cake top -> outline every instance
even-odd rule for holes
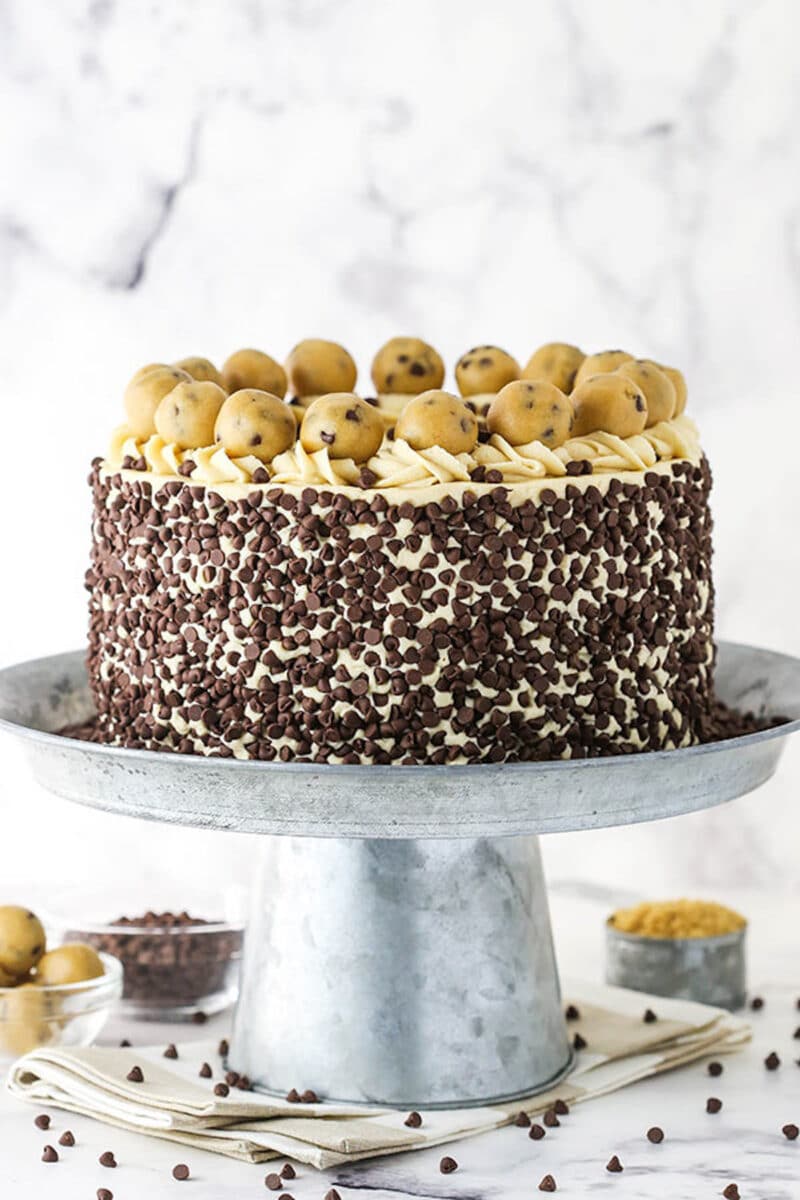
[[[195,356],[171,364],[151,363],[137,370],[123,394],[127,422],[115,432],[103,467],[214,484],[319,484],[349,488],[418,488],[458,482],[494,485],[570,475],[645,470],[666,459],[700,457],[697,430],[684,413],[688,391],[681,371],[616,350],[586,355],[574,345],[550,342],[534,352],[523,368],[506,350],[488,344],[471,348],[454,365],[459,395],[443,390],[445,363],[434,348],[418,338],[395,337],[378,350],[371,365],[374,394],[366,399],[356,393],[357,366],[345,347],[319,339],[306,339],[293,348],[284,366],[261,350],[242,349],[229,356],[220,370],[207,358]]]

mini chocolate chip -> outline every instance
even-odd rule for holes
[[[282,1190],[283,1182],[280,1175],[274,1172],[267,1175],[264,1181],[266,1186],[269,1190],[276,1191]]]
[[[550,1109],[546,1110],[543,1116],[543,1124],[549,1128],[560,1127],[560,1122],[553,1108]]]
[[[407,1127],[414,1128],[419,1128],[423,1122],[420,1113],[416,1111],[411,1111],[407,1116],[404,1123]]]
[[[127,1038],[121,1040],[119,1044],[121,1048],[130,1048],[132,1044]]]
[[[546,1136],[546,1131],[542,1125],[534,1122],[531,1125],[528,1136],[533,1140],[540,1140]]]
[[[287,1162],[282,1167],[280,1173],[281,1177],[286,1180],[291,1180],[296,1178],[296,1172],[292,1164]]]
[[[557,1190],[557,1185],[554,1177],[550,1174],[546,1174],[543,1178],[538,1186],[538,1190],[543,1192],[552,1193]]]
[[[647,1008],[644,1013],[643,1017],[643,1021],[648,1024],[656,1022],[658,1019],[656,1014],[651,1008]]]
[[[174,1166],[172,1170],[172,1175],[174,1179],[181,1181],[187,1180],[191,1174],[189,1168],[186,1164],[180,1163]]]
[[[455,1172],[458,1166],[457,1161],[453,1158],[449,1156],[445,1156],[440,1160],[439,1169],[442,1174],[449,1174]]]
[[[345,417],[348,421],[355,422],[360,422],[361,418],[357,410],[353,409],[348,409],[345,413]]]
[[[515,1118],[514,1123],[517,1127],[524,1128],[530,1127],[531,1123],[529,1115],[525,1111],[520,1111]]]
[[[203,1010],[198,1010],[192,1014],[192,1022],[198,1025],[202,1025],[206,1023],[208,1019],[207,1015]]]
[[[227,1084],[220,1082],[215,1085],[214,1089],[214,1094],[220,1097],[225,1097],[229,1095],[229,1088]]]
[[[563,1116],[568,1115],[570,1111],[568,1104],[562,1098],[557,1098],[553,1104],[553,1108],[556,1114]]]
[[[798,1026],[795,1030],[793,1036],[794,1039],[800,1039],[800,1026]]]
[[[205,1078],[211,1078],[213,1073],[210,1064],[207,1062],[203,1062],[200,1068],[198,1073],[200,1077]]]
[[[577,1007],[573,1004],[569,1004],[565,1011],[565,1017],[567,1021],[580,1020],[580,1013]]]
[[[797,1140],[800,1134],[800,1130],[797,1125],[793,1123],[789,1123],[782,1127],[782,1132],[786,1139],[792,1141]]]
[[[341,1200],[341,1197],[339,1193],[335,1188],[331,1188],[325,1195],[324,1200]]]
[[[231,1087],[236,1087],[240,1084],[241,1077],[238,1072],[232,1070],[225,1073],[225,1082]]]
[[[710,1076],[717,1077],[722,1075],[724,1069],[723,1064],[717,1061],[713,1061],[708,1063],[707,1071]]]
[[[285,1098],[287,1102],[292,1103],[297,1103],[301,1101],[301,1097],[299,1093],[296,1088],[292,1088],[287,1094]]]
[[[96,1196],[97,1200],[114,1200],[113,1194],[109,1189],[101,1187],[97,1189]]]
[[[663,1142],[664,1138],[664,1132],[660,1127],[654,1126],[647,1130],[647,1134],[646,1134],[648,1141],[654,1144],[659,1144]]]
[[[138,1065],[134,1065],[128,1073],[126,1079],[131,1082],[140,1083],[144,1081],[144,1076],[142,1070]]]
[[[581,1034],[576,1032],[573,1039],[573,1047],[577,1052],[586,1048],[588,1044]]]
[[[715,1097],[711,1097],[707,1099],[706,1106],[706,1112],[712,1114],[720,1112],[723,1106],[721,1100]]]
[[[111,1151],[105,1151],[100,1155],[98,1160],[101,1165],[108,1168],[116,1168],[117,1164],[114,1153]]]
[[[229,1052],[229,1044],[227,1039],[222,1039],[219,1043],[217,1050],[218,1055],[222,1057],[226,1057]]]
[[[173,1059],[173,1060],[178,1058],[178,1052],[176,1047],[174,1044],[170,1043],[163,1052],[163,1056],[168,1059]]]
[[[59,1162],[59,1157],[57,1151],[51,1145],[45,1145],[41,1157],[41,1161],[48,1163]]]
[[[300,1098],[302,1103],[314,1104],[319,1102],[317,1094],[311,1089],[306,1089]]]
[[[780,1059],[776,1052],[772,1051],[764,1060],[764,1065],[768,1070],[773,1071],[777,1069],[780,1065],[781,1060]]]
[[[606,1170],[611,1173],[619,1173],[623,1171],[623,1167],[617,1155],[613,1155],[612,1157],[606,1165]]]
[[[73,1147],[75,1144],[75,1140],[74,1136],[70,1130],[65,1130],[59,1138],[59,1144],[64,1147]]]
[[[51,1120],[48,1114],[40,1114],[35,1117],[34,1121],[34,1125],[41,1130],[45,1130],[49,1129]]]
[[[754,1011],[758,1011],[763,1008],[765,1003],[763,998],[759,996],[754,996],[750,1003],[750,1009]]]
[[[725,1187],[722,1194],[725,1200],[740,1200],[740,1195],[738,1187],[734,1182]]]
[[[324,430],[320,432],[320,438],[324,444],[329,445],[333,445],[336,439],[335,433],[332,433]]]

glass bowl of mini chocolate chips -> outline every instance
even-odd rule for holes
[[[238,995],[240,964],[244,934],[244,921],[225,915],[200,917],[196,914],[203,909],[144,909],[131,905],[128,915],[115,915],[109,920],[94,920],[75,916],[47,924],[57,924],[62,941],[81,941],[119,960],[123,969],[121,1011],[126,1017],[147,1020],[182,1020],[199,1022],[226,1009],[234,1003]],[[231,906],[220,903],[219,908],[223,911]],[[82,904],[83,912],[92,908]]]

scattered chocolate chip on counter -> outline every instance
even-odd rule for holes
[[[190,1170],[187,1164],[179,1163],[174,1166],[172,1170],[172,1177],[179,1181],[184,1181],[190,1178]]]
[[[750,1009],[753,1011],[757,1011],[761,1010],[764,1006],[764,1000],[761,996],[756,996],[751,999],[750,1005]]]
[[[725,1187],[722,1194],[725,1200],[740,1200],[740,1195],[738,1187],[734,1182]]]
[[[34,1124],[38,1129],[43,1130],[49,1129],[51,1120],[48,1114],[40,1114],[35,1117]]]
[[[723,1064],[717,1061],[713,1061],[708,1063],[707,1071],[710,1076],[715,1077],[722,1075],[724,1069]]]
[[[796,1124],[792,1123],[788,1123],[782,1127],[782,1132],[785,1138],[790,1141],[797,1140],[800,1134],[800,1130]]]
[[[319,1097],[313,1089],[306,1089],[302,1094],[300,1098],[300,1102],[307,1104],[315,1104],[319,1102]]]
[[[171,1043],[164,1049],[163,1055],[165,1058],[173,1060],[178,1059],[178,1052],[176,1046]]]
[[[526,1112],[521,1111],[515,1116],[514,1123],[517,1127],[524,1128],[528,1128],[531,1124],[530,1118]]]
[[[59,1138],[59,1144],[63,1147],[74,1147],[75,1143],[75,1139],[73,1133],[69,1130],[65,1130]]]
[[[287,1162],[282,1166],[280,1173],[281,1177],[285,1180],[292,1180],[296,1178],[296,1172],[291,1163]]]
[[[113,1193],[109,1189],[101,1187],[97,1189],[96,1196],[97,1200],[114,1200]]]
[[[560,1126],[560,1122],[554,1109],[552,1108],[546,1110],[543,1116],[543,1122],[546,1127],[551,1128],[555,1128]]]
[[[243,1074],[239,1077],[235,1086],[238,1090],[249,1091],[253,1091],[253,1086],[248,1076]]]
[[[552,1193],[557,1190],[557,1185],[554,1177],[550,1174],[546,1174],[542,1179],[538,1186],[538,1190],[542,1192]]]
[[[416,1111],[412,1111],[406,1116],[404,1123],[408,1128],[417,1128],[421,1127],[423,1123],[422,1118],[420,1113]]]
[[[560,1116],[569,1115],[570,1110],[568,1105],[562,1098],[558,1098],[554,1101],[553,1110]]]
[[[528,1136],[533,1140],[540,1140],[546,1136],[546,1131],[543,1126],[537,1123],[532,1123]]]
[[[771,1051],[764,1060],[764,1064],[767,1070],[773,1071],[779,1068],[781,1064],[781,1061],[776,1051]]]
[[[130,1040],[126,1038],[124,1038],[119,1042],[120,1048],[129,1048],[133,1045]]]
[[[208,1018],[207,1014],[201,1010],[193,1012],[191,1019],[193,1024],[199,1025],[203,1025],[207,1022]]]
[[[325,1195],[324,1200],[341,1200],[341,1196],[335,1188],[331,1188]]]
[[[298,1103],[301,1101],[301,1097],[299,1093],[296,1088],[293,1088],[287,1093],[285,1098],[287,1102],[292,1103]]]
[[[229,1044],[228,1040],[223,1038],[219,1042],[217,1050],[218,1055],[222,1057],[227,1057],[229,1050]]]
[[[57,1151],[51,1145],[45,1145],[42,1152],[41,1161],[48,1163],[59,1162],[59,1157]]]
[[[215,1085],[214,1089],[214,1094],[220,1097],[228,1097],[230,1089],[227,1084],[220,1082]]]
[[[653,1144],[661,1144],[664,1139],[664,1132],[660,1127],[654,1126],[647,1130],[646,1136],[649,1142]]]
[[[606,1165],[606,1170],[610,1173],[621,1173],[624,1168],[617,1155],[613,1155]]]
[[[710,1114],[715,1114],[720,1112],[723,1106],[722,1101],[716,1097],[708,1097],[706,1104],[706,1112]]]
[[[442,1174],[449,1174],[455,1172],[458,1167],[457,1161],[450,1156],[445,1156],[440,1160],[439,1169]]]
[[[144,1076],[142,1070],[138,1065],[134,1065],[128,1073],[126,1079],[130,1082],[139,1083],[144,1082]]]
[[[565,1019],[568,1021],[580,1020],[580,1013],[577,1007],[573,1004],[569,1004],[565,1011]]]
[[[647,1008],[643,1015],[643,1021],[648,1024],[655,1023],[658,1019],[656,1014],[651,1008]]]
[[[800,1040],[800,1026],[798,1026],[795,1030],[793,1036],[794,1039],[796,1039]]]
[[[237,1087],[241,1078],[238,1072],[230,1070],[226,1072],[225,1081],[229,1087]]]
[[[117,1162],[114,1153],[111,1151],[105,1151],[100,1155],[98,1160],[101,1166],[109,1168],[117,1168]]]
[[[573,1039],[573,1047],[576,1051],[580,1051],[588,1047],[588,1042],[583,1038],[581,1034],[576,1032]]]
[[[208,1062],[203,1062],[200,1067],[198,1073],[200,1078],[211,1078],[213,1074],[211,1066]]]
[[[278,1173],[273,1172],[266,1175],[264,1182],[266,1187],[266,1188],[272,1191],[280,1191],[283,1187],[283,1181]]]

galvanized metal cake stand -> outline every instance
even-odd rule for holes
[[[469,766],[372,767],[265,764],[110,748],[65,738],[50,731],[88,719],[92,710],[81,652],[40,660],[0,671],[0,726],[24,741],[37,781],[60,796],[104,810],[160,821],[264,835],[261,876],[256,885],[229,1061],[267,1091],[312,1090],[324,1098],[421,1108],[487,1103],[531,1094],[558,1080],[570,1067],[571,1053],[562,1011],[538,836],[549,831],[582,830],[669,817],[719,804],[756,788],[773,774],[787,735],[800,727],[800,662],[771,652],[725,643],[719,645],[718,692],[732,706],[789,717],[789,723],[747,736],[684,750],[569,762]]]

